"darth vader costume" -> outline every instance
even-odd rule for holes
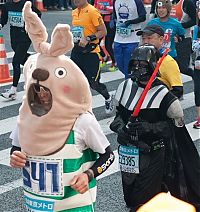
[[[129,71],[131,78],[122,82],[118,88],[115,97],[119,104],[117,107],[116,117],[109,127],[118,134],[117,140],[119,144],[119,164],[121,169],[124,198],[127,206],[131,208],[131,211],[135,211],[140,206],[162,191],[168,191],[174,196],[192,204],[196,207],[197,211],[200,211],[200,159],[198,153],[184,124],[183,117],[183,112],[179,100],[168,90],[164,84],[156,78],[153,82],[145,98],[140,111],[138,117],[134,118],[130,118],[133,111],[140,97],[155,68],[157,62],[160,56],[158,52],[154,46],[146,45],[142,45],[133,52],[131,60],[129,64]]]

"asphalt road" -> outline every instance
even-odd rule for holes
[[[19,94],[18,99],[14,102],[9,103],[0,99],[0,207],[0,212],[7,211],[13,212],[14,211],[24,211],[23,206],[21,182],[21,170],[12,169],[8,164],[9,158],[9,149],[11,146],[11,140],[9,139],[9,135],[15,124],[18,113],[18,110],[21,104],[21,96],[23,93],[23,80],[21,80],[18,90]],[[110,172],[105,173],[109,175],[98,180],[97,208],[96,212],[123,212],[128,211],[124,204],[122,191],[120,174],[115,164]],[[194,105],[193,88],[193,84],[192,79],[185,76],[183,76],[184,82],[184,99],[182,103],[184,109],[185,121],[192,137],[194,137],[194,143],[200,152],[200,148],[199,131],[192,130],[192,122],[195,122],[196,113]],[[102,98],[97,93],[92,91],[94,104],[93,110],[103,130],[110,142],[113,150],[117,150],[116,135],[109,131],[108,127],[114,115],[114,114],[110,117],[106,117],[104,110],[104,103]],[[42,19],[48,31],[50,39],[50,34],[57,23],[71,23],[71,12],[69,11],[60,12],[59,10],[54,12],[43,13]],[[118,85],[123,79],[119,72],[110,73],[105,69],[102,75],[102,79],[110,92],[114,92]],[[8,27],[6,27],[2,30],[5,40],[7,52],[12,52],[9,42],[9,36]],[[0,93],[5,89],[10,87],[10,85],[6,85],[0,84]],[[11,63],[11,57],[7,59]],[[29,50],[33,52],[33,49]]]

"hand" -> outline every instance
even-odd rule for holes
[[[121,117],[119,116],[121,115],[117,115],[113,121],[110,125],[110,129],[114,132],[118,133],[118,131],[124,127],[124,123]]]
[[[80,39],[79,46],[84,47],[89,43],[86,39],[85,37],[84,37]]]
[[[179,42],[179,40],[178,36],[175,36],[174,38],[174,42],[177,43]]]
[[[116,21],[114,20],[110,20],[109,25],[111,29],[114,29],[116,26]]]
[[[140,122],[136,121],[137,122],[129,122],[127,126],[127,131],[131,134],[135,135],[137,131],[138,136],[142,135],[143,134],[150,133],[152,130],[152,124],[148,122],[144,121]]]
[[[11,167],[18,168],[23,168],[25,166],[26,162],[26,154],[20,151],[14,151],[10,157],[10,163]]]
[[[89,190],[89,182],[88,175],[86,173],[82,173],[78,175],[75,175],[71,181],[70,182],[70,186],[75,190],[81,194],[82,194]]]
[[[126,28],[130,25],[132,24],[132,20],[128,20],[123,23],[124,24]]]

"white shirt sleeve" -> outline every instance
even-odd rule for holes
[[[110,144],[103,132],[99,124],[94,115],[93,115],[89,113],[85,113],[80,116],[75,123],[73,130],[74,130],[75,134],[75,142],[77,146],[77,147],[81,152],[85,149],[89,147],[90,148],[95,152],[102,154],[106,153],[105,152],[105,150]]]
[[[16,126],[12,132],[11,133],[9,137],[12,139],[12,145],[15,146],[20,147],[19,140],[19,136],[18,138],[19,134],[19,129],[17,123]]]

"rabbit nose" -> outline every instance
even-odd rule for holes
[[[35,79],[39,81],[44,81],[48,79],[49,77],[49,72],[47,70],[38,68],[34,70],[32,74],[33,79]]]

